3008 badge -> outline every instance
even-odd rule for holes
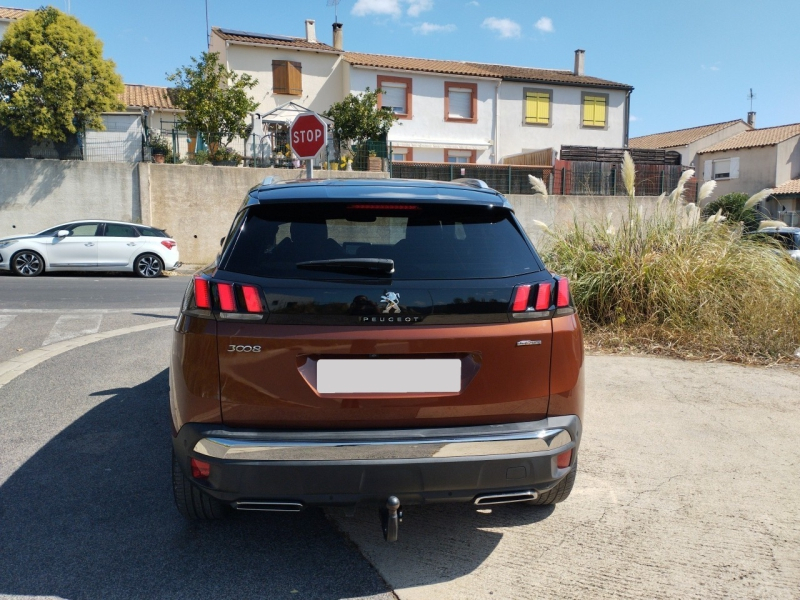
[[[261,352],[261,346],[257,345],[229,345],[227,352],[242,352],[247,353],[251,352],[256,353]]]

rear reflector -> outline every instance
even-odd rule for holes
[[[512,308],[512,312],[523,312],[527,309],[531,285],[521,285],[516,288]]]
[[[194,278],[195,295],[195,299],[197,307],[203,309],[211,309],[210,289],[208,280],[198,276]]]
[[[566,278],[563,278],[558,281],[557,286],[557,302],[556,306],[559,308],[565,308],[570,306],[570,300],[569,283]]]
[[[538,311],[544,311],[549,309],[551,301],[551,287],[550,283],[540,283],[538,286],[535,308]]]
[[[220,308],[223,312],[236,312],[236,302],[235,300],[233,284],[229,283],[217,283],[217,288],[219,296]]]
[[[242,288],[244,298],[247,311],[251,313],[259,313],[263,312],[263,308],[260,295],[258,290],[255,286],[243,285]]]
[[[177,245],[175,241],[171,240],[164,240],[160,242],[165,247],[170,250],[174,248]]]
[[[210,464],[206,462],[193,458],[192,457],[190,461],[191,467],[192,477],[196,479],[207,479],[210,474]]]
[[[561,469],[569,467],[571,462],[572,454],[572,449],[562,453],[557,456],[557,467]]]

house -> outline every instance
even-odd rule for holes
[[[717,184],[714,197],[733,192],[752,194],[766,188],[775,188],[800,177],[800,123],[788,125],[748,130],[699,151],[697,157],[697,172],[704,181],[715,180]],[[787,208],[774,196],[764,203],[764,208],[774,217]],[[793,205],[796,210],[796,199]]]
[[[349,94],[377,88],[384,90],[379,104],[390,107],[399,119],[388,135],[395,160],[434,162],[498,163],[505,156],[568,144],[613,147],[627,146],[631,86],[589,76],[584,73],[585,51],[576,51],[573,70],[555,70],[350,52],[344,51],[342,24],[334,23],[332,46],[317,40],[314,20],[307,20],[305,38],[237,31],[213,27],[208,50],[220,53],[221,62],[236,73],[248,73],[259,81],[253,93],[261,114],[292,100],[316,112],[323,112]]]
[[[2,38],[5,32],[13,21],[17,20],[25,16],[30,11],[25,9],[10,8],[4,7],[0,7],[0,38]]]
[[[791,180],[784,182],[772,190],[772,198],[776,204],[775,209],[777,213],[777,218],[790,226],[800,226],[800,178],[796,178]]]
[[[698,151],[725,140],[744,131],[748,131],[754,127],[755,113],[748,113],[748,124],[740,119],[725,122],[654,134],[631,138],[629,146],[635,149],[660,149],[680,152],[681,156],[681,164],[688,167],[692,167],[696,165]]]

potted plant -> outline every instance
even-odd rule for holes
[[[238,166],[243,157],[234,150],[226,146],[221,145],[209,153],[209,158],[212,164],[216,166]]]
[[[149,145],[151,152],[153,162],[163,164],[167,155],[171,150],[170,144],[166,137],[156,130],[149,135]]]

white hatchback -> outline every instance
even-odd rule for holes
[[[35,234],[0,238],[0,270],[9,270],[20,276],[36,276],[45,271],[132,271],[139,276],[149,278],[158,276],[164,271],[172,270],[180,265],[177,243],[163,231],[156,228],[125,222],[93,220],[84,220],[62,224]]]

